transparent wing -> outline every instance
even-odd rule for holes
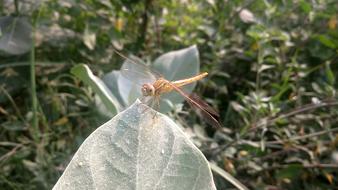
[[[170,83],[170,84],[174,89],[177,92],[183,96],[190,105],[196,112],[201,118],[205,119],[205,121],[214,127],[219,128],[223,127],[222,126],[219,121],[219,114],[211,107],[204,101],[196,95],[189,95],[187,94],[182,90],[174,85]]]
[[[199,105],[203,107],[204,110],[205,108],[205,110],[216,118],[219,118],[220,117],[216,110],[214,109],[208,104],[204,101],[198,96],[195,94],[190,94],[189,97],[190,99],[195,100],[193,101],[199,104]]]
[[[129,58],[125,56],[121,53],[115,50],[115,52],[123,58],[125,59],[125,61],[122,66],[121,68],[121,72],[122,76],[133,82],[137,84],[142,85],[146,83],[152,83],[162,76],[160,74],[143,63],[142,60],[136,57],[129,57]]]
[[[136,64],[136,63],[129,60],[126,60],[123,64],[120,71],[121,71],[122,78],[123,77],[129,80],[134,83],[139,84],[137,85],[142,85],[146,83],[153,83],[157,78],[147,67],[146,65],[140,65],[143,63],[140,63]]]

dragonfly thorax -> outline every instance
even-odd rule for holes
[[[141,89],[143,97],[144,96],[154,96],[155,94],[155,88],[152,84],[148,83],[144,84],[143,84]]]

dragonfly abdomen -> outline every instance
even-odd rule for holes
[[[186,85],[197,81],[207,76],[209,74],[206,72],[204,72],[200,74],[190,78],[180,80],[176,81],[174,81],[171,83],[177,87],[180,87]]]

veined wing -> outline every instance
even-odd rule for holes
[[[189,95],[189,98],[193,100],[201,106],[209,113],[216,118],[219,118],[220,117],[218,112],[214,109],[208,104],[204,101],[198,96],[195,94],[193,93]]]
[[[142,85],[146,83],[153,83],[157,79],[161,77],[161,76],[158,72],[153,70],[143,63],[141,62],[143,61],[135,57],[134,58],[130,57],[129,58],[125,56],[119,52],[115,50],[114,51],[120,56],[125,59],[125,61],[122,66],[120,72],[121,70],[121,75],[132,82],[138,84],[138,85]]]
[[[222,127],[218,120],[219,116],[219,114],[211,107],[204,101],[201,99],[196,95],[189,95],[187,94],[182,90],[174,85],[170,83],[169,83],[174,89],[177,92],[182,95],[193,108],[195,108],[195,110],[199,116],[207,120],[205,121],[214,127],[219,128],[221,128]]]

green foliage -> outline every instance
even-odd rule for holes
[[[337,15],[338,9],[336,0],[307,1],[303,0],[269,1],[264,0],[248,1],[241,0],[225,1],[203,0],[187,1],[132,1],[89,0],[85,1],[13,1],[5,1],[0,6],[0,12],[5,16],[0,19],[0,163],[0,186],[5,189],[50,189],[64,170],[71,156],[83,141],[96,127],[108,120],[117,104],[126,106],[125,99],[118,88],[118,72],[124,60],[114,53],[114,49],[134,54],[144,60],[154,60],[165,52],[181,49],[196,44],[197,56],[202,71],[210,73],[208,79],[198,83],[194,91],[219,111],[224,130],[218,131],[204,127],[204,121],[187,112],[191,108],[174,104],[175,109],[168,114],[183,126],[189,126],[185,131],[209,159],[250,189],[333,189],[338,184],[337,173],[337,85],[336,80],[338,53]],[[30,39],[25,35],[33,26],[36,30],[35,41],[35,67],[37,102],[37,116],[33,117],[29,63]],[[71,74],[71,69],[81,63],[86,64],[97,78],[79,74],[87,78],[87,83]],[[215,180],[218,190],[233,187],[224,177],[224,172],[216,171]],[[115,95],[113,101],[104,102],[98,90]],[[105,88],[96,88],[92,78],[103,79]],[[37,130],[31,126],[34,117],[39,121]],[[4,26],[4,20],[11,23]],[[36,25],[28,22],[36,20]],[[200,71],[195,69],[190,75]],[[10,33],[6,28],[12,29]]]

